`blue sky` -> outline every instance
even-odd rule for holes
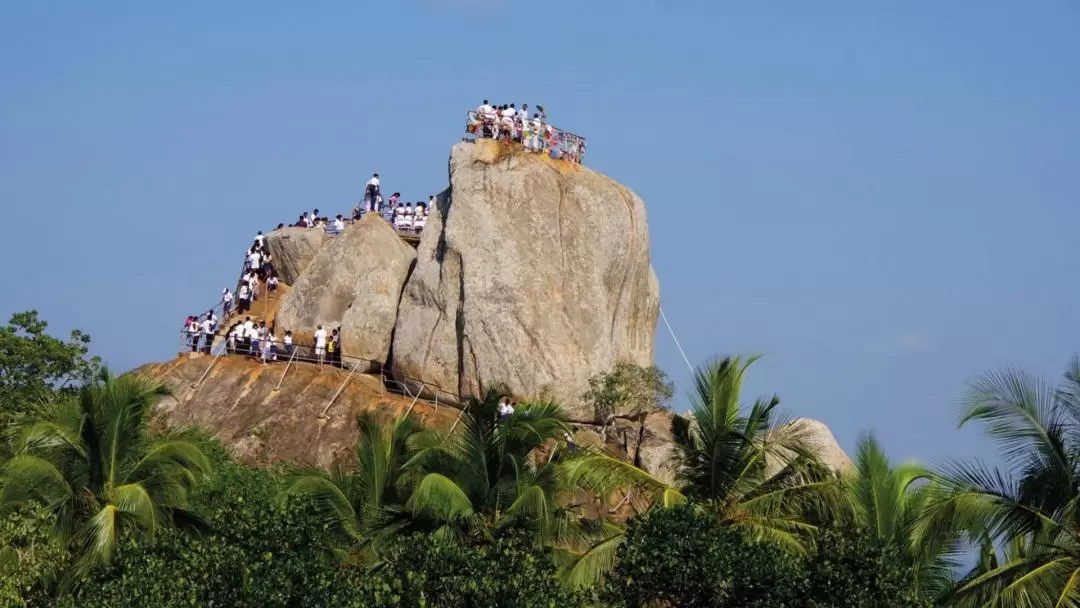
[[[647,203],[663,306],[694,364],[720,353],[765,352],[749,378],[750,394],[777,392],[790,412],[824,420],[849,451],[861,431],[874,429],[893,456],[938,462],[947,457],[992,456],[989,445],[972,430],[955,431],[956,405],[966,379],[1005,363],[1056,376],[1078,347],[1077,229],[1080,213],[1080,1],[739,2],[650,0],[527,3],[508,0],[402,0],[394,2],[41,2],[0,4],[0,195],[5,215],[0,251],[10,270],[0,295],[0,315],[35,307],[61,332],[77,326],[91,333],[96,351],[119,370],[174,356],[181,319],[208,307],[235,277],[242,250],[256,230],[292,220],[305,208],[344,213],[361,195],[365,177],[379,170],[386,187],[416,201],[446,186],[446,153],[461,134],[464,111],[482,100],[544,104],[555,124],[590,138],[588,164],[633,188]],[[684,391],[689,373],[661,325],[656,360]]]

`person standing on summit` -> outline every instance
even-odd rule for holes
[[[381,196],[379,173],[374,173],[372,178],[368,180],[365,190],[366,209],[369,210],[378,210],[378,200]]]

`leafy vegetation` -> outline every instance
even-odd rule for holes
[[[162,385],[134,375],[114,377],[87,355],[88,337],[76,331],[67,343],[45,334],[45,323],[30,312],[16,314],[0,335],[0,604],[18,606],[441,606],[571,607],[672,606],[795,608],[1063,607],[1080,605],[1080,367],[1074,360],[1061,383],[1045,383],[1013,369],[990,374],[971,385],[960,424],[981,423],[1006,457],[1003,469],[961,461],[937,471],[915,463],[893,464],[871,433],[860,440],[850,471],[831,471],[821,463],[808,428],[779,414],[777,397],[743,402],[742,379],[755,359],[727,358],[704,365],[695,375],[689,414],[672,422],[678,474],[669,483],[599,447],[575,444],[572,427],[558,403],[523,401],[508,418],[498,415],[499,386],[466,401],[460,421],[448,430],[427,429],[415,419],[361,415],[353,458],[326,470],[283,465],[248,468],[198,431],[171,429],[150,419],[154,404],[169,393]],[[673,388],[660,370],[623,365],[592,380],[588,395],[602,429],[651,416],[668,405]]]
[[[48,398],[56,392],[95,377],[100,367],[100,358],[87,356],[91,336],[74,329],[66,342],[46,334],[47,323],[39,318],[35,310],[14,313],[6,326],[0,326],[0,424],[5,424],[12,414],[23,411],[32,404]]]
[[[152,405],[169,391],[163,386],[132,375],[116,378],[104,370],[96,382],[83,386],[75,395],[64,395],[36,405],[13,419],[8,428],[8,446],[12,456],[0,465],[0,513],[32,504],[43,504],[51,513],[52,534],[70,547],[77,557],[73,574],[84,575],[93,567],[110,561],[124,535],[136,534],[151,537],[160,529],[191,520],[187,502],[192,489],[211,472],[210,463],[197,444],[182,434],[167,433],[150,438],[148,424]]]

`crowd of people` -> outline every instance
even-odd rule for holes
[[[581,163],[585,153],[586,143],[584,138],[559,130],[548,122],[544,106],[538,105],[530,118],[528,104],[523,104],[519,110],[513,103],[494,106],[485,99],[479,107],[468,113],[466,132],[480,138],[489,138],[522,145],[525,150],[563,159],[575,163]]]
[[[401,234],[408,236],[418,236],[425,226],[430,210],[434,207],[436,196],[430,195],[428,201],[402,202],[400,192],[395,192],[386,200],[382,194],[379,174],[375,173],[365,186],[364,197],[352,210],[351,215],[347,217],[341,214],[336,215],[333,219],[322,215],[318,209],[300,214],[297,220],[287,227],[297,227],[323,229],[328,235],[334,236],[340,234],[349,225],[359,220],[368,213],[373,212],[378,213]],[[279,223],[277,229],[285,228],[287,224]]]

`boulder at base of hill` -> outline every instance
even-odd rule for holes
[[[399,296],[416,254],[412,247],[402,241],[388,223],[376,214],[367,214],[364,218],[324,244],[283,299],[276,320],[278,332],[291,331],[298,344],[310,344],[317,326],[322,325],[328,333],[340,325],[342,329],[343,356],[364,358],[378,364],[386,360],[394,327]]]
[[[395,372],[453,393],[480,394],[490,383],[503,382],[520,398],[545,395],[563,402],[574,420],[593,420],[593,410],[581,404],[588,378],[621,362],[651,366],[659,301],[659,287],[650,265],[648,231],[643,203],[631,190],[587,168],[549,159],[488,140],[454,145],[450,161],[450,188],[441,195],[421,238],[416,266],[402,295],[393,347]]]
[[[294,284],[303,271],[315,256],[326,238],[324,231],[320,229],[287,227],[275,230],[266,236],[267,247],[270,251],[274,268],[280,281],[290,285]]]

